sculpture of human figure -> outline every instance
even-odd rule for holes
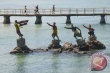
[[[52,26],[51,24],[47,22],[47,24],[53,28],[53,31],[52,36],[55,41],[55,35],[59,41],[60,40],[58,36],[57,27],[55,22],[54,21]]]
[[[74,36],[76,39],[77,41],[77,37],[82,37],[83,40],[83,38],[81,32],[81,30],[77,27],[73,26],[73,24],[71,24],[71,27],[65,27],[66,29],[70,29],[74,32]],[[79,31],[78,32],[78,30],[79,30]]]
[[[90,37],[95,36],[94,31],[95,29],[91,27],[90,23],[89,26],[90,27],[86,27],[84,24],[83,26],[89,30],[88,35],[89,33]]]
[[[21,34],[20,30],[19,26],[20,27],[17,21],[16,19],[14,24],[16,29],[16,32],[19,36],[19,38],[22,38],[23,34]]]

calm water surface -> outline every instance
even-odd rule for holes
[[[28,25],[24,26],[21,29],[22,34],[23,32],[24,37],[26,40],[26,46],[27,44],[29,48],[34,49],[41,47],[42,48],[47,48],[49,44],[50,44],[52,39],[51,35],[52,31],[52,28],[46,24],[47,22],[51,23],[56,22],[58,27],[58,32],[59,38],[62,40],[61,43],[62,46],[65,42],[69,42],[75,44],[76,44],[75,40],[73,37],[73,32],[64,28],[66,26],[71,26],[65,24],[66,20],[66,17],[42,17],[42,21],[43,21],[42,25],[36,25],[34,24],[35,20],[35,17],[13,17],[15,16],[10,17],[11,21],[11,23],[10,25],[2,24],[3,20],[4,20],[2,16],[0,18],[0,62],[0,73],[99,73],[97,72],[93,72],[89,70],[89,61],[91,54],[87,55],[76,54],[72,53],[63,53],[59,54],[45,53],[36,53],[15,55],[11,55],[9,52],[13,50],[16,46],[16,39],[18,39],[18,35],[17,35],[15,30],[14,23],[13,23],[15,19],[19,20],[28,19],[29,21]],[[37,5],[39,5],[39,8],[51,8],[54,3],[55,5],[55,7],[58,8],[83,8],[110,7],[110,1],[108,0],[82,0],[67,0],[69,1],[63,0],[58,0],[60,1],[52,0],[10,0],[12,1],[4,0],[0,0],[0,8],[24,8],[24,5],[27,5],[28,8],[33,8]],[[89,31],[82,26],[84,24],[88,26],[88,24],[91,24],[94,29],[95,27],[95,33],[97,37],[97,39],[104,43],[107,48],[105,49],[107,50],[100,50],[108,56],[110,56],[110,18],[108,15],[106,18],[107,25],[101,25],[99,24],[100,20],[100,17],[99,16],[93,17],[82,17],[73,17],[72,15],[71,19],[72,23],[76,26],[80,28],[82,30],[82,34],[84,38],[88,39],[88,35],[87,32]],[[108,62],[107,68],[100,72],[101,73],[109,73],[110,71],[110,63]]]

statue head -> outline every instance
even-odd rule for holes
[[[74,27],[72,23],[71,26],[72,27]]]
[[[89,28],[91,28],[91,25],[89,23]]]
[[[17,23],[17,20],[15,20],[15,23]]]
[[[54,21],[53,23],[54,27],[56,24]]]

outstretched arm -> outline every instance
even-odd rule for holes
[[[20,28],[24,28],[22,26],[18,25]]]
[[[84,25],[83,26],[88,29],[90,29]]]
[[[73,29],[70,27],[63,27],[67,29]]]
[[[52,25],[47,22],[48,25],[52,27],[54,26]]]

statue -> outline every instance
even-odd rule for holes
[[[82,36],[81,31],[78,27],[73,26],[73,24],[71,24],[71,27],[65,27],[66,29],[70,29],[74,32],[74,36],[76,39],[77,44],[80,46],[86,43],[85,42],[85,41]],[[82,37],[82,39],[78,39],[77,37]]]
[[[12,54],[21,53],[29,53],[34,51],[32,50],[26,46],[25,42],[25,38],[21,37],[24,35],[22,33],[21,35],[20,28],[18,27],[21,27],[17,24],[19,24],[19,22],[18,23],[16,19],[15,21],[15,25],[14,23],[16,30],[17,34],[19,35],[19,39],[17,39],[17,47],[14,48],[13,51],[9,52]],[[26,23],[24,21],[23,24],[28,24],[27,23],[28,21],[26,21]],[[22,23],[21,21],[20,24],[21,23]]]
[[[74,36],[76,39],[77,41],[77,37],[82,37],[83,40],[83,38],[81,32],[81,30],[77,27],[73,26],[73,24],[71,24],[71,27],[65,27],[66,29],[70,29],[74,32]],[[78,32],[78,30],[79,30],[79,31]]]
[[[93,41],[96,40],[96,35],[95,37],[94,31],[95,29],[91,27],[90,23],[89,26],[90,27],[86,27],[84,24],[83,26],[89,30],[88,34],[91,35],[89,37],[89,41]]]
[[[18,24],[18,23],[16,19],[14,24],[16,29],[16,32],[19,36],[19,38],[22,38],[23,34],[21,34],[20,30],[19,26],[20,27]]]
[[[53,32],[52,35],[53,39],[51,43],[48,47],[50,50],[51,48],[51,51],[55,52],[53,53],[57,52],[61,52],[62,50],[62,46],[60,44],[60,40],[57,33],[59,33],[57,31],[57,27],[55,22],[53,22],[53,25],[52,25],[47,22],[47,24],[53,28]],[[56,41],[55,37],[56,35],[57,39]]]
[[[47,22],[47,24],[53,28],[53,31],[52,36],[55,41],[55,35],[59,41],[59,38],[57,34],[58,32],[57,31],[57,27],[55,22],[53,22],[53,25],[52,25]]]

